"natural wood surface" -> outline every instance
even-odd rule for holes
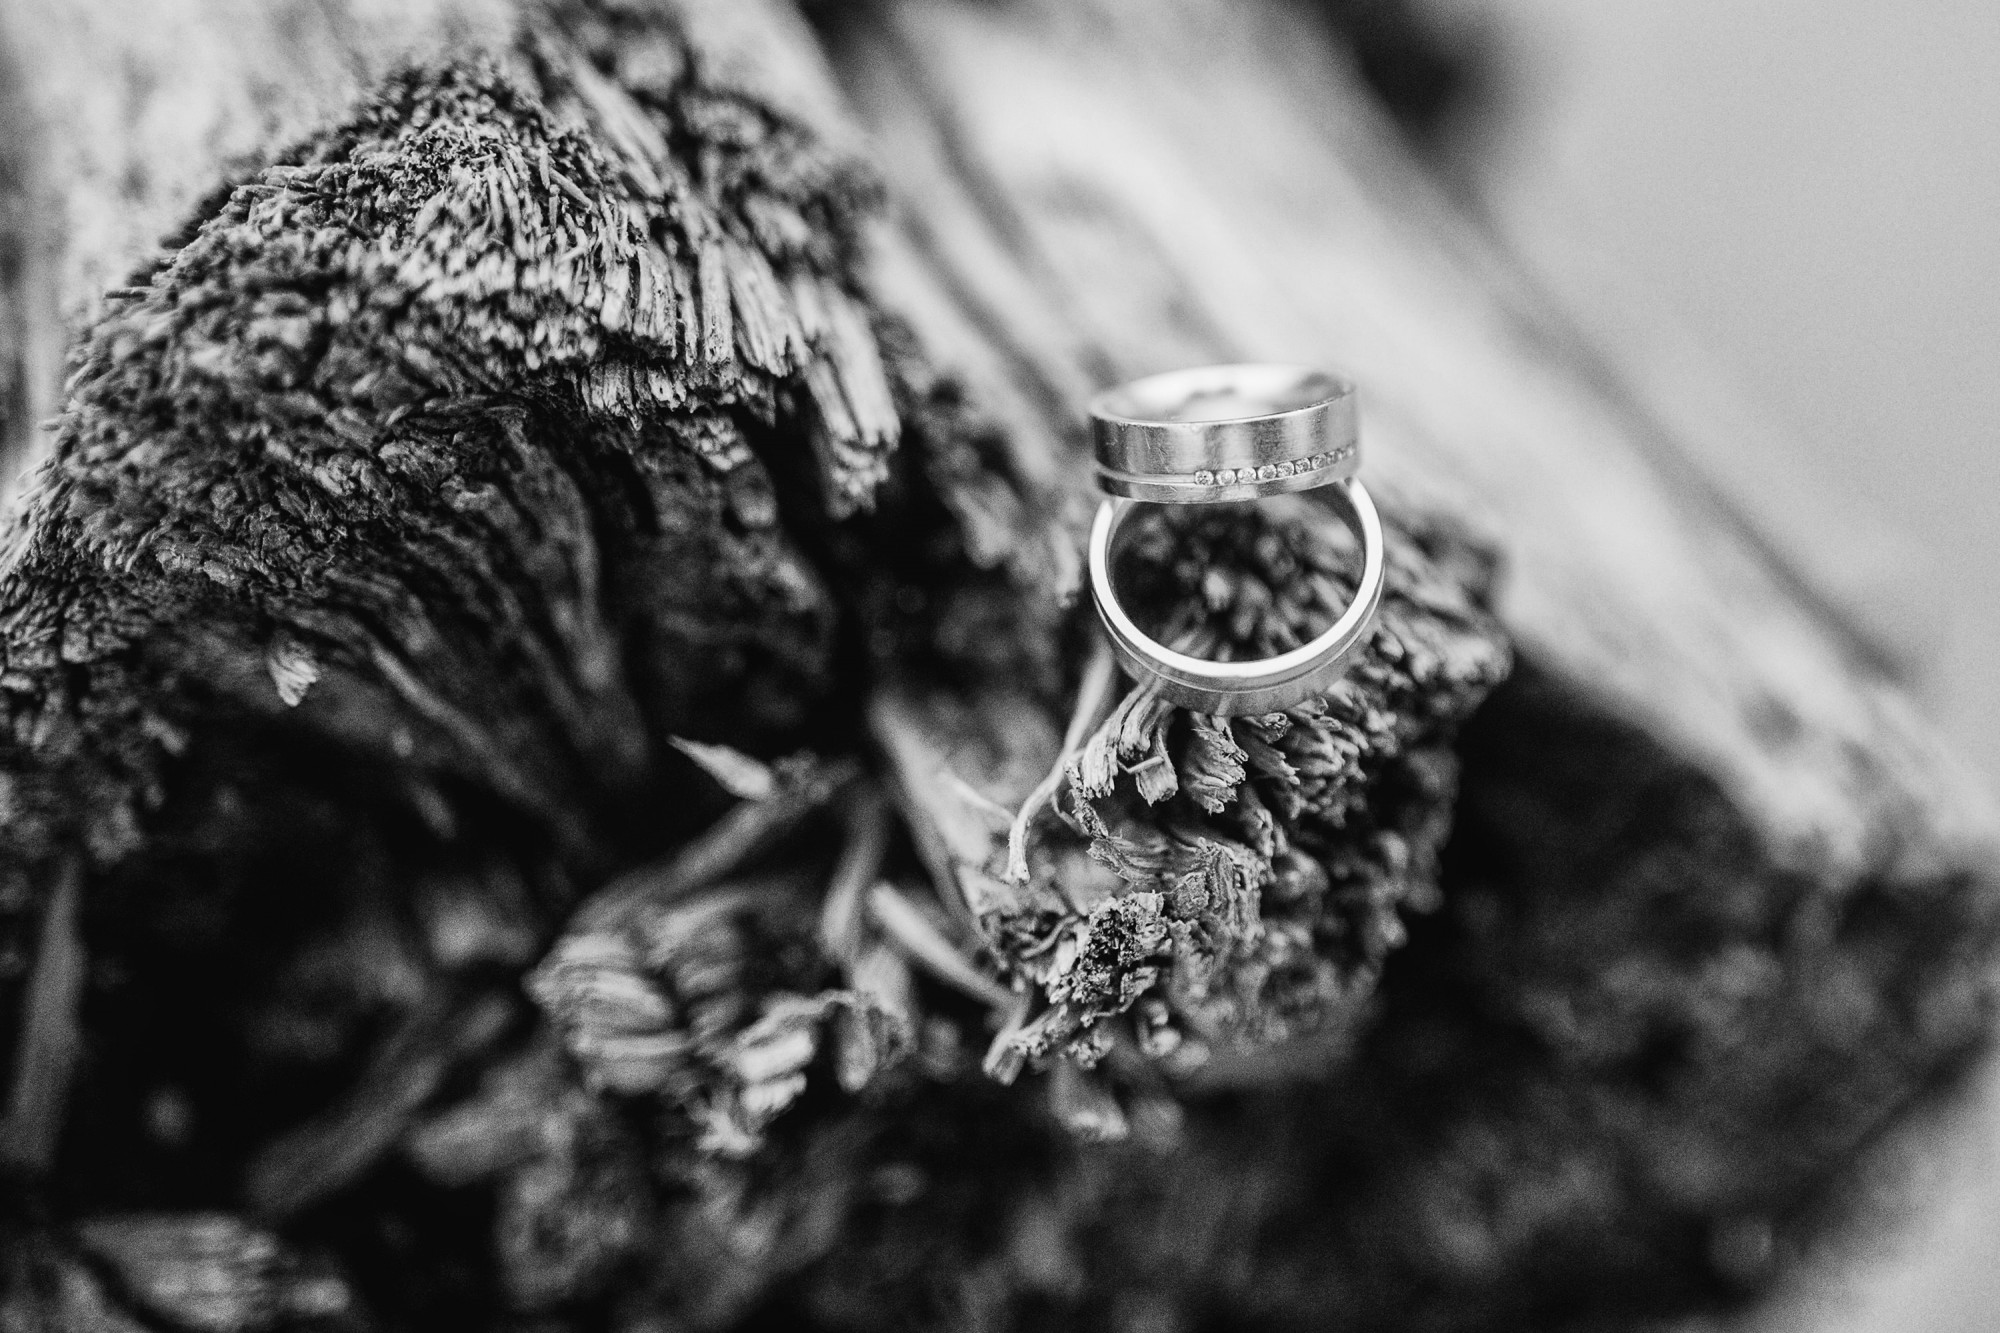
[[[891,265],[891,297],[946,349],[977,339],[1020,360],[1011,368],[969,365],[966,374],[1052,387],[1071,405],[1104,379],[1223,357],[1314,357],[1349,368],[1366,386],[1368,468],[1381,487],[1430,499],[1498,533],[1509,562],[1501,612],[1527,650],[1716,775],[1782,861],[1835,880],[1880,872],[1910,837],[1949,853],[1981,830],[1975,795],[1876,674],[1853,666],[1867,652],[1693,479],[1677,474],[1670,439],[1563,349],[1566,333],[1398,147],[1306,12],[1176,3],[1165,17],[1106,6],[909,4],[889,7],[841,48],[836,63],[872,133],[920,274]],[[1049,437],[1047,413],[1010,418],[1018,448],[1075,455]],[[1053,416],[1073,446],[1075,412]]]
[[[145,6],[98,0],[9,10],[4,248],[9,441],[60,409],[0,586],[5,650],[7,1155],[35,1205],[8,1226],[3,1308],[58,1329],[122,1320],[234,1330],[312,1322],[1116,1326],[1461,1326],[1660,1317],[1766,1284],[1842,1165],[1984,1034],[1994,909],[1988,816],[1867,649],[1712,493],[1416,167],[1308,6],[908,1],[795,10],[774,2]],[[1340,689],[1289,716],[1219,724],[1122,690],[1074,600],[1088,495],[1080,407],[1090,389],[1132,373],[1240,356],[1337,364],[1363,385],[1368,479],[1387,500],[1393,559],[1381,630]],[[1162,527],[1134,555],[1134,595],[1193,643],[1257,653],[1291,644],[1348,578],[1339,528],[1308,502]]]

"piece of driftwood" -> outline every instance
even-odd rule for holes
[[[1453,1328],[1659,1318],[1761,1286],[1841,1165],[1983,1036],[1994,916],[1986,814],[1856,638],[1696,483],[1422,175],[1358,85],[1324,16],[1301,6],[920,2],[830,6],[651,0],[151,7],[91,0],[9,9],[5,253],[8,439],[51,408],[57,422],[0,582],[7,1157],[28,1204],[6,1218],[5,1315],[51,1328],[487,1325]],[[1287,715],[1219,724],[1118,682],[1074,598],[1087,493],[1081,400],[1123,374],[1246,355],[1336,363],[1360,379],[1393,555],[1380,632],[1338,690]],[[1351,564],[1338,527],[1308,501],[1146,531],[1125,575],[1165,632],[1222,653],[1282,648],[1343,597]]]

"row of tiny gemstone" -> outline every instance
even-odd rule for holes
[[[1254,468],[1209,470],[1203,469],[1194,473],[1193,480],[1197,485],[1230,485],[1242,482],[1269,481],[1323,468],[1345,459],[1351,451],[1344,449],[1323,453],[1293,462],[1267,464]]]

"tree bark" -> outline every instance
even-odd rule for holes
[[[161,22],[101,1],[19,7],[1,22],[22,149],[8,160],[9,438],[59,399],[52,455],[26,498],[1,588],[9,1066],[8,1158],[33,1193],[0,1297],[19,1319],[213,1328],[509,1322],[1094,1327],[1123,1323],[1479,1327],[1499,1321],[1659,1317],[1761,1285],[1828,1179],[1984,1035],[1995,907],[1985,809],[1856,636],[1701,486],[1414,166],[1309,8],[892,2],[798,13],[776,2],[192,6]],[[1369,480],[1387,494],[1392,560],[1380,631],[1339,689],[1287,715],[1219,722],[1118,687],[1074,598],[1088,491],[1080,404],[1097,385],[1176,364],[1252,356],[1341,365],[1364,386]],[[1350,585],[1340,527],[1310,502],[1159,527],[1138,544],[1131,587],[1169,630],[1222,653],[1286,647]],[[59,395],[40,349],[71,343]]]

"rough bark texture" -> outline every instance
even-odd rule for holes
[[[1817,1186],[1984,1033],[1995,899],[1977,805],[1856,646],[1560,347],[1359,96],[1318,16],[1290,7],[897,4],[816,10],[817,33],[781,4],[574,4],[197,7],[150,31],[116,4],[32,5],[0,22],[35,137],[0,165],[46,222],[11,225],[10,413],[44,393],[28,351],[74,331],[52,456],[26,499],[0,587],[7,1153],[25,1202],[7,1215],[0,1320],[23,1327],[1478,1327],[1659,1318],[1762,1283]],[[1386,482],[1392,561],[1380,629],[1338,689],[1285,715],[1218,723],[1116,683],[1074,598],[1086,483],[1077,422],[1087,388],[1127,373],[1246,354],[1345,363],[1368,392],[1370,476]],[[1124,575],[1163,633],[1221,653],[1281,650],[1347,593],[1351,551],[1309,500],[1143,530]],[[63,116],[62,99],[101,86],[159,114]]]

